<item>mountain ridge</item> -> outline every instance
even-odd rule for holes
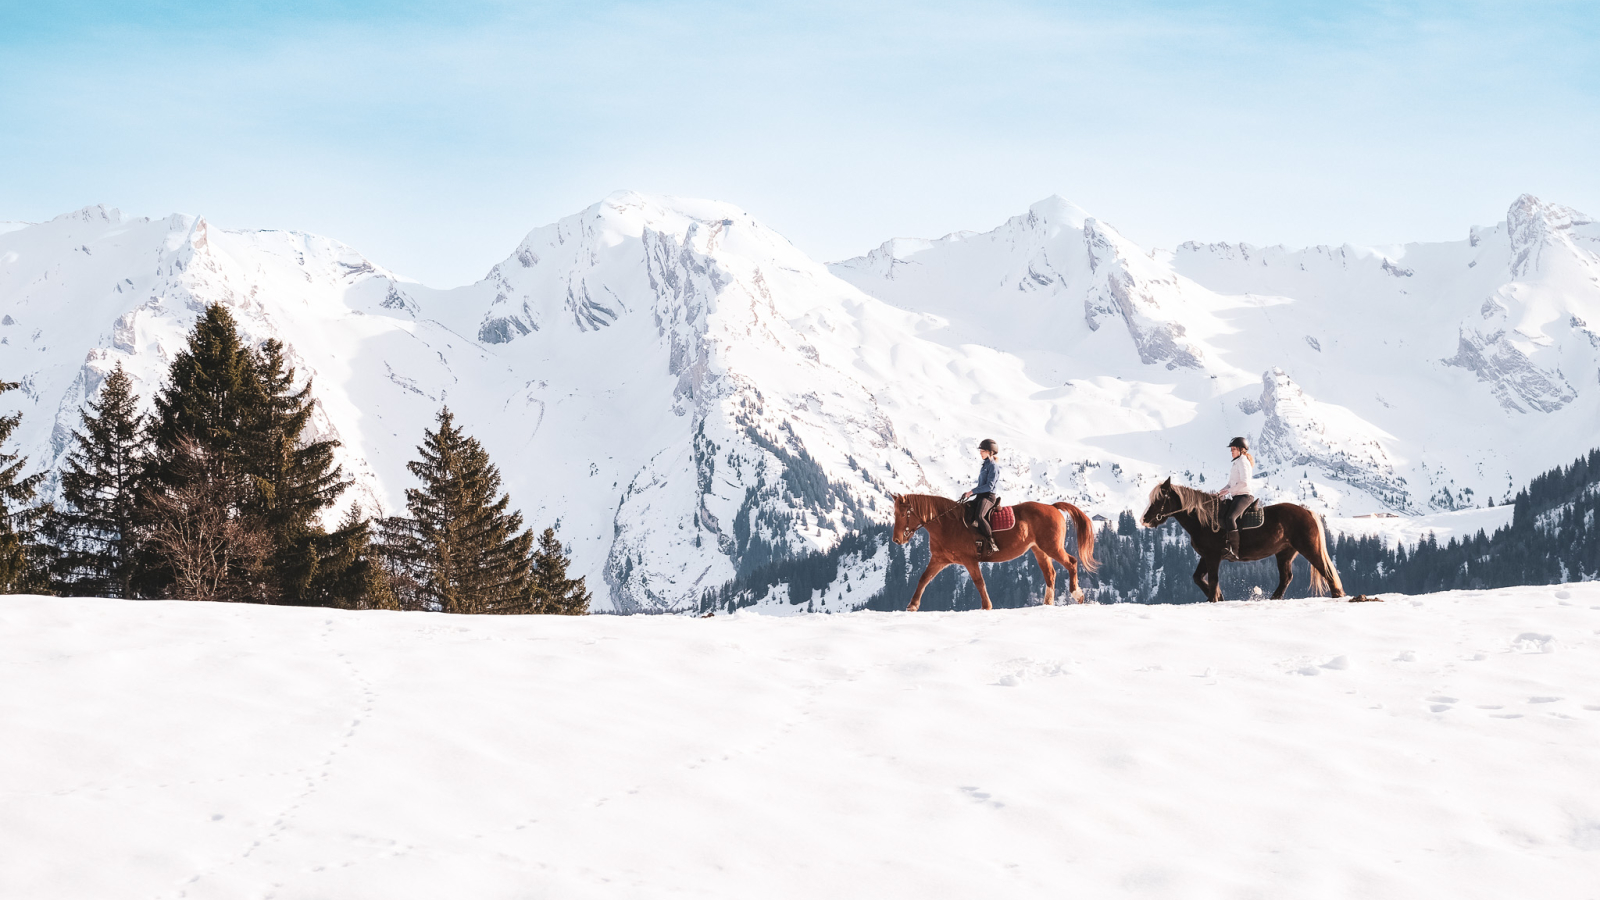
[[[404,278],[338,241],[293,231],[225,231],[197,215],[138,220],[95,206],[0,234],[0,366],[24,385],[18,441],[35,465],[58,466],[80,407],[112,365],[123,361],[147,405],[195,314],[209,301],[229,304],[248,340],[283,339],[301,375],[315,378],[316,435],[334,437],[367,511],[395,510],[422,426],[446,402],[494,454],[530,523],[557,523],[579,573],[598,586],[597,610],[686,611],[704,591],[776,558],[820,550],[889,515],[888,494],[902,489],[953,494],[968,486],[977,438],[999,438],[1008,499],[1066,500],[1113,515],[1170,472],[1199,485],[1222,469],[1209,452],[1237,432],[1258,438],[1263,494],[1346,515],[1385,510],[1414,514],[1475,506],[1578,451],[1575,424],[1599,412],[1600,230],[1587,215],[1522,196],[1498,225],[1471,229],[1466,241],[1407,245],[1399,256],[1347,247],[1290,249],[1189,242],[1170,252],[1143,249],[1071,202],[1050,196],[987,232],[955,232],[935,240],[893,239],[854,259],[819,264],[734,204],[620,192],[528,234],[480,281],[442,290]],[[1521,431],[1535,446],[1506,446]]]

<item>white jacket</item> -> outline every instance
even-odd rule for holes
[[[1253,495],[1253,488],[1251,478],[1251,471],[1253,467],[1246,456],[1242,454],[1233,460],[1228,481],[1222,492],[1223,496]]]

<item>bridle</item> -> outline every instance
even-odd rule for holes
[[[959,502],[940,513],[930,516],[922,517],[920,511],[908,503],[908,519],[910,514],[916,514],[920,517],[918,522],[907,529],[907,541],[919,530],[925,527],[930,523],[936,521],[955,510],[961,508],[962,504]]]
[[[1165,511],[1164,505],[1168,495],[1168,491],[1159,491],[1156,503],[1163,504],[1154,511],[1158,517],[1152,525],[1146,526],[1154,528],[1159,527],[1167,520],[1183,510],[1182,501],[1178,499],[1178,506],[1170,511]],[[1152,511],[1147,509],[1144,518],[1148,518]]]

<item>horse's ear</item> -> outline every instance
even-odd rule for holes
[[[1164,483],[1163,481],[1162,487],[1167,488],[1172,488],[1172,479],[1170,475]]]

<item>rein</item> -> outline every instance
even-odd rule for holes
[[[1203,509],[1204,504],[1212,500],[1212,495],[1193,489],[1187,489],[1193,499],[1193,503],[1186,503],[1183,492],[1173,486],[1172,497],[1178,506],[1170,511],[1165,510],[1166,498],[1165,493],[1158,495],[1157,501],[1162,505],[1155,511],[1158,518],[1153,527],[1158,527],[1166,521],[1179,513],[1186,512],[1194,512],[1204,526],[1206,517],[1213,520],[1212,531],[1217,530],[1214,523],[1218,514],[1215,509]]]
[[[910,527],[909,532],[914,535],[916,531],[925,527],[930,523],[940,519],[963,506],[958,500],[954,505],[937,514],[920,519],[915,525]],[[922,512],[914,507],[910,511],[922,517]]]

